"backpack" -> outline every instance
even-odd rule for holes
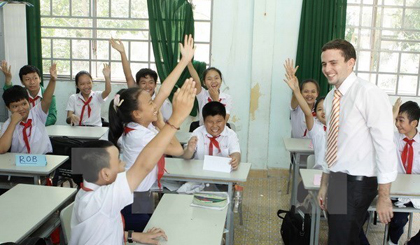
[[[311,218],[309,214],[304,214],[300,208],[295,209],[297,208],[293,205],[289,211],[285,210],[278,210],[277,215],[279,218],[283,220],[281,227],[281,235],[285,245],[306,245],[310,244],[310,236]]]

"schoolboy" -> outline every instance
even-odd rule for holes
[[[31,108],[40,103],[44,96],[45,91],[44,87],[40,85],[41,81],[41,75],[39,70],[36,66],[26,65],[19,70],[19,75],[21,82],[27,90],[29,100]],[[2,61],[1,69],[5,77],[5,84],[3,88],[4,91],[12,87],[13,86],[12,81],[11,66],[8,66],[7,61]],[[45,126],[54,125],[57,120],[57,113],[55,96],[53,95],[48,112],[47,120],[46,121]]]
[[[0,154],[4,153],[10,150],[11,152],[20,153],[43,154],[50,152],[52,152],[52,146],[46,130],[45,125],[47,118],[48,109],[52,101],[56,83],[57,73],[55,63],[50,68],[50,81],[43,95],[43,98],[40,103],[31,108],[30,103],[29,96],[25,88],[18,85],[13,86],[5,91],[3,94],[3,99],[12,116],[4,123],[1,134],[0,143]]]
[[[185,118],[189,115],[193,105],[195,93],[194,82],[186,81],[182,88],[175,93],[173,101],[173,114],[166,125],[162,129],[142,151],[131,168],[124,173],[124,163],[119,160],[119,151],[111,142],[97,141],[84,146],[90,149],[81,149],[73,153],[75,163],[83,163],[83,167],[79,168],[84,178],[83,186],[76,196],[71,222],[72,236],[69,244],[123,244],[126,238],[128,242],[159,243],[152,239],[159,236],[167,237],[162,230],[156,230],[151,234],[134,233],[130,231],[124,232],[124,226],[120,211],[127,205],[133,203],[133,192],[142,181],[154,167]]]
[[[417,129],[420,116],[420,107],[416,102],[408,101],[401,105],[401,101],[399,98],[393,107],[395,122],[398,132],[395,132],[394,141],[397,147],[398,163],[398,172],[402,174],[420,174],[420,136]],[[391,221],[389,227],[389,239],[388,243],[391,245],[397,244],[401,236],[404,232],[404,227],[408,221],[409,213],[394,212],[394,216]],[[398,199],[398,202],[406,206],[414,206],[412,205],[420,206],[420,199]],[[420,244],[420,230],[415,236],[410,239],[407,244]]]
[[[202,114],[204,119],[204,124],[193,131],[191,139],[189,141],[187,146],[184,151],[183,158],[185,159],[189,159],[193,158],[203,160],[205,155],[212,155],[232,158],[230,163],[234,171],[238,168],[241,158],[239,141],[236,133],[226,126],[226,111],[225,106],[221,103],[216,101],[212,101],[203,106]]]
[[[143,89],[150,93],[153,101],[156,96],[155,90],[156,88],[158,76],[154,70],[147,68],[143,68],[139,70],[136,74],[135,80],[134,80],[128,59],[125,50],[123,43],[119,40],[115,40],[111,37],[110,42],[112,47],[120,53],[124,73],[128,87],[138,86]],[[172,113],[172,107],[171,102],[166,98],[160,108],[164,121],[167,121],[170,117]]]

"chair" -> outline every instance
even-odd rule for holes
[[[313,169],[313,168],[315,165],[315,156],[312,154],[313,155],[309,155],[307,159],[307,167],[305,168],[309,169]]]
[[[65,244],[68,244],[70,240],[71,236],[71,218],[73,210],[74,202],[73,202],[65,208],[60,212],[60,219],[62,230],[62,232]]]

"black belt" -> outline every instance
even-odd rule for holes
[[[376,177],[359,176],[356,176],[347,174],[347,180],[350,181],[359,181],[372,180],[378,178]]]

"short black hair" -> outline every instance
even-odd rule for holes
[[[73,174],[82,174],[84,179],[89,182],[94,183],[98,180],[98,173],[104,168],[110,168],[110,156],[107,148],[114,146],[110,141],[100,140],[93,141],[89,141],[84,143],[78,148],[72,148],[72,166]]]
[[[316,102],[314,107],[314,111],[318,110],[317,109],[318,104],[322,101],[325,100],[325,96],[321,96],[323,97],[318,98]]]
[[[226,118],[226,111],[225,106],[221,103],[217,101],[213,101],[209,102],[203,107],[202,112],[203,120],[204,120],[209,116],[214,116],[219,115],[223,117],[224,118]]]
[[[420,116],[420,108],[418,104],[416,102],[412,101],[407,101],[400,106],[399,113],[400,114],[405,112],[406,113],[410,123],[415,120],[417,120],[417,127],[418,125],[418,124]]]
[[[37,73],[40,78],[42,78],[40,70],[36,67],[31,65],[26,65],[22,67],[19,72],[19,76],[21,81],[23,81],[23,75],[26,75],[32,73]]]
[[[157,74],[154,70],[147,68],[141,68],[136,74],[136,82],[139,86],[140,80],[143,77],[149,76],[153,78],[156,85],[157,81],[157,77],[158,78]]]
[[[354,58],[355,61],[356,59],[356,52],[354,46],[349,42],[343,39],[336,39],[331,41],[330,41],[323,46],[322,48],[322,52],[323,52],[327,50],[334,49],[340,50],[345,61],[346,62],[352,58]]]
[[[2,97],[7,107],[9,107],[10,103],[17,102],[18,102],[25,99],[29,102],[29,98],[27,90],[23,87],[19,85],[15,85],[10,88],[4,91]]]

